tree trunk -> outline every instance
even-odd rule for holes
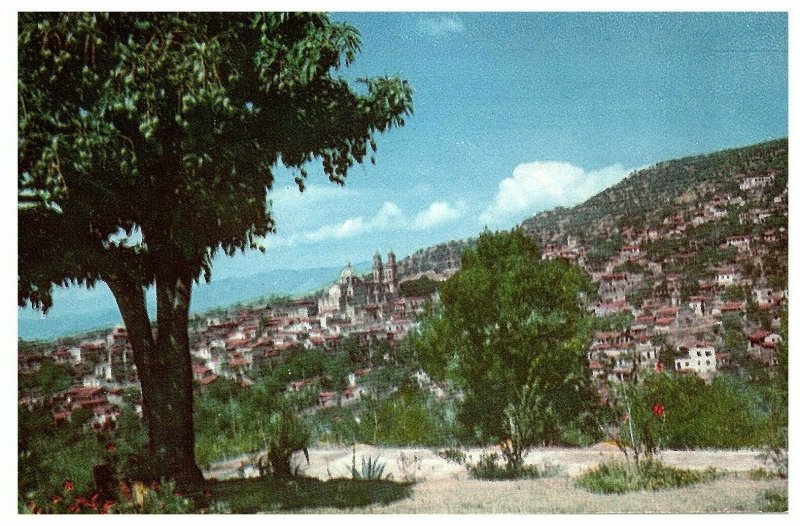
[[[191,485],[201,482],[203,478],[195,460],[193,410],[193,390],[188,331],[188,314],[191,297],[192,278],[189,271],[173,268],[164,270],[156,277],[157,317],[157,335],[156,342],[157,354],[151,368],[153,383],[156,387],[153,391],[154,408],[152,426],[156,458],[162,461],[168,476],[175,479],[179,485]]]
[[[144,420],[147,425],[149,443],[153,444],[153,436],[150,430],[150,424],[152,420],[150,401],[153,397],[151,384],[153,375],[149,374],[151,364],[151,358],[155,353],[155,344],[152,333],[150,321],[146,308],[144,289],[140,283],[130,276],[117,274],[113,276],[106,276],[105,280],[114,296],[126,327],[129,342],[133,352],[133,357],[142,393],[142,408]]]
[[[144,290],[140,282],[131,276],[117,275],[106,279],[116,299],[126,326],[142,391],[143,413],[148,430],[149,446],[159,476],[175,480],[182,488],[202,482],[202,474],[195,462],[194,449],[193,405],[191,365],[188,336],[188,312],[191,295],[191,278],[188,272],[183,273],[170,269],[156,279],[158,335],[154,340],[146,308]]]

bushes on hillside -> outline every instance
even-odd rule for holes
[[[617,397],[617,410],[620,418],[619,437],[629,446],[638,441],[642,448],[642,452],[663,448],[681,449],[686,448],[733,448],[758,447],[766,442],[772,433],[772,425],[761,394],[757,389],[740,378],[723,375],[718,375],[710,385],[695,376],[663,374],[653,374],[646,377],[640,384],[626,386],[623,395]]]

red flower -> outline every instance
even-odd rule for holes
[[[74,504],[70,504],[67,508],[68,511],[72,513],[77,513],[79,512],[79,508],[78,505],[73,503]]]
[[[101,514],[108,514],[111,509],[115,503],[114,502],[114,501],[109,500],[104,502],[100,511]]]
[[[108,452],[112,453],[115,452],[116,448],[116,445],[113,443],[107,443],[105,446],[105,450]]]
[[[34,509],[36,505],[35,505],[34,501],[30,500],[27,502],[27,506],[29,510],[33,510]]]
[[[653,414],[657,417],[663,417],[665,413],[664,407],[661,403],[656,403],[652,405],[651,410]]]
[[[56,504],[59,503],[62,499],[60,495],[52,495],[50,499],[52,504]]]
[[[65,480],[63,484],[63,489],[67,491],[72,491],[70,490],[74,489],[74,484],[71,480],[67,479],[69,480]]]
[[[150,485],[151,489],[155,491],[159,491],[160,487],[160,486],[159,482],[155,481],[153,481]]]

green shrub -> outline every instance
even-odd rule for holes
[[[788,495],[785,493],[770,491],[761,494],[759,501],[759,511],[766,512],[779,513],[788,512]]]
[[[498,453],[483,453],[476,465],[467,465],[468,472],[475,478],[485,480],[500,480],[533,479],[546,478],[555,476],[562,472],[560,466],[546,464],[539,466],[519,464],[508,462],[500,465]]]
[[[747,474],[749,479],[756,481],[761,481],[772,480],[776,478],[779,478],[780,474],[761,468],[756,468],[748,471]]]
[[[453,462],[460,465],[465,465],[467,458],[466,454],[462,449],[452,448],[446,448],[438,452],[438,455],[446,460]]]
[[[309,459],[308,448],[310,441],[310,432],[305,423],[292,413],[284,412],[272,416],[270,421],[268,451],[267,457],[272,476],[280,477],[290,477],[296,474],[292,469],[291,461],[294,454],[302,450],[308,463]],[[259,464],[261,473],[266,474],[261,460]]]
[[[631,448],[632,441],[639,444],[641,453],[654,452],[661,448],[681,449],[694,448],[736,448],[759,447],[767,441],[771,433],[770,418],[763,395],[757,388],[742,379],[719,374],[710,385],[693,375],[650,374],[639,384],[627,384],[622,386],[617,394],[617,408],[620,425],[617,438]]]
[[[675,468],[667,466],[656,460],[648,459],[639,463],[637,468],[635,464],[622,461],[613,461],[602,464],[578,477],[576,485],[594,493],[622,493],[645,490],[655,491],[661,489],[681,487],[717,479],[721,476],[720,472],[712,468],[702,471]]]

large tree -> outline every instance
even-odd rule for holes
[[[537,246],[521,229],[508,232],[482,232],[475,248],[464,252],[460,270],[440,286],[441,305],[424,320],[415,341],[417,356],[423,368],[434,376],[449,376],[459,384],[465,394],[460,416],[464,425],[480,440],[486,442],[522,436],[521,447],[528,447],[534,443],[558,441],[563,430],[573,425],[579,416],[590,409],[592,399],[586,355],[588,341],[584,302],[591,289],[589,278],[583,270],[564,261],[543,261]],[[520,435],[523,416],[528,428]]]
[[[150,445],[163,474],[186,484],[203,479],[195,461],[190,362],[187,323],[193,281],[209,277],[214,254],[262,247],[259,239],[275,230],[267,198],[273,183],[273,170],[280,164],[294,171],[301,191],[309,162],[320,161],[329,180],[342,184],[349,169],[375,151],[375,134],[403,124],[403,117],[411,112],[411,89],[403,79],[385,77],[364,79],[352,86],[336,72],[353,62],[361,44],[356,30],[323,14],[164,14],[20,13],[18,31],[19,76],[18,80],[19,304],[48,310],[53,285],[108,283],[128,331],[141,386]],[[154,325],[145,307],[145,288],[155,286],[157,314]]]

